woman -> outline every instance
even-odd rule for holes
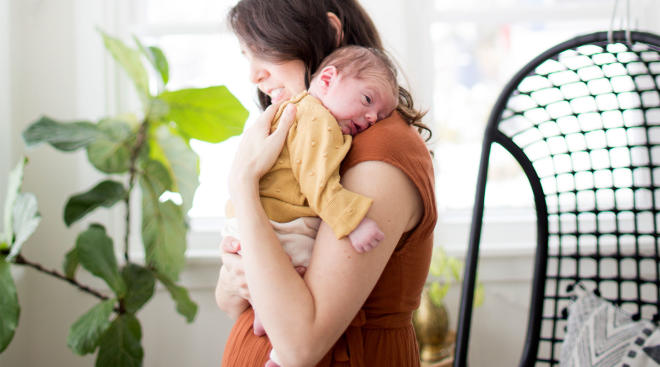
[[[237,318],[223,355],[223,366],[263,366],[273,343],[284,366],[419,366],[417,346],[411,321],[412,311],[417,308],[428,270],[432,247],[432,233],[436,217],[430,156],[416,128],[409,124],[419,119],[407,92],[401,89],[400,104],[395,113],[354,138],[351,151],[342,165],[342,184],[348,189],[375,200],[367,216],[376,221],[385,234],[385,239],[374,250],[358,255],[345,240],[337,240],[327,225],[320,223],[310,265],[302,279],[293,268],[260,204],[258,189],[259,178],[271,167],[283,144],[290,119],[283,118],[277,131],[269,136],[268,129],[276,108],[268,107],[252,128],[245,132],[230,173],[230,192],[241,234],[241,256],[237,254],[239,245],[229,237],[223,240],[223,262],[216,290],[217,305],[231,316]],[[230,23],[250,64],[250,80],[258,86],[262,106],[283,101],[306,89],[310,76],[325,56],[341,45],[353,44],[382,49],[380,39],[370,19],[355,0],[242,0],[230,11]],[[255,336],[251,330],[254,314],[246,299],[258,311],[269,338]]]

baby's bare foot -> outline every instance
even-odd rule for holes
[[[365,217],[361,222],[348,236],[351,243],[357,252],[361,253],[369,251],[377,246],[380,241],[384,238],[384,234],[378,227],[375,221]]]

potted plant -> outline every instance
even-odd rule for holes
[[[451,355],[453,346],[448,334],[450,330],[449,325],[449,315],[445,302],[445,298],[452,285],[461,281],[463,268],[463,262],[455,257],[448,255],[443,247],[434,247],[429,272],[429,277],[423,291],[419,307],[413,315],[413,323],[418,341],[420,345],[420,359],[425,362],[435,362],[443,360]],[[475,304],[480,305],[483,301],[483,286],[479,283],[475,295]]]
[[[248,112],[224,86],[168,90],[169,66],[164,53],[157,46],[146,47],[135,37],[135,49],[120,40],[100,32],[106,48],[131,79],[142,104],[142,110],[136,113],[111,116],[95,121],[62,122],[48,117],[41,117],[22,133],[27,147],[45,143],[62,152],[85,150],[89,163],[106,177],[84,192],[76,193],[68,199],[63,212],[64,225],[71,226],[98,208],[122,205],[125,212],[124,243],[114,243],[103,224],[93,223],[79,234],[75,244],[66,255],[61,269],[48,269],[23,255],[21,249],[38,225],[40,219],[36,196],[21,190],[23,172],[27,159],[22,159],[10,174],[4,213],[4,227],[0,237],[0,353],[10,344],[18,324],[20,310],[16,288],[10,270],[10,266],[26,266],[66,282],[98,300],[97,304],[73,323],[66,342],[72,351],[80,355],[96,353],[96,366],[141,366],[144,354],[141,343],[141,326],[136,314],[152,298],[157,281],[169,292],[179,313],[192,323],[198,307],[190,298],[187,290],[177,283],[185,262],[186,238],[186,214],[191,207],[194,194],[199,184],[199,158],[190,146],[190,139],[216,143],[241,133]],[[131,258],[128,248],[132,218],[131,203],[138,188],[141,192],[141,240],[145,254],[143,262]],[[76,274],[84,270],[104,281],[108,289],[98,290],[82,283]],[[117,260],[116,252],[123,255]]]

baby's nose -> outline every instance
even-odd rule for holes
[[[373,112],[368,112],[365,116],[366,121],[371,125],[377,121],[377,113]]]

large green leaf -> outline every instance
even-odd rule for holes
[[[105,173],[123,173],[129,170],[130,164],[131,146],[134,139],[133,131],[129,122],[117,119],[104,119],[99,122],[98,127],[101,133],[96,140],[87,146],[87,154],[90,161],[96,168]]]
[[[29,126],[23,133],[23,138],[27,146],[32,146],[44,142],[48,143],[55,148],[62,151],[73,151],[86,146],[96,139],[99,133],[96,125],[88,121],[70,122],[66,123],[58,122],[48,117],[44,116]]]
[[[179,274],[183,267],[185,262],[186,238],[185,240],[186,230],[183,213],[180,207],[170,201],[162,202],[152,199],[151,195],[147,194],[143,187],[143,202],[142,235],[146,256],[146,260],[149,265],[153,266],[160,272],[172,279],[178,279]]]
[[[169,112],[165,118],[169,121],[174,121],[182,132],[189,137],[208,142],[217,143],[242,132],[248,112],[224,85],[198,89],[185,89],[174,91],[165,91],[157,97],[169,105]]]
[[[124,199],[128,195],[122,183],[110,180],[105,180],[86,192],[72,196],[67,202],[64,212],[64,220],[67,226],[82,218],[89,213],[101,206],[106,207],[111,207],[117,202]]]
[[[143,195],[148,195],[153,200],[159,200],[160,196],[166,191],[173,190],[173,179],[170,172],[160,161],[152,160],[148,160],[141,165],[141,171],[140,181],[143,191]]]
[[[187,290],[183,287],[177,285],[166,276],[158,273],[156,275],[161,283],[166,287],[175,303],[177,311],[186,318],[189,323],[193,321],[197,312],[197,305],[191,300]]]
[[[146,47],[146,49],[137,37],[133,37],[135,41],[138,46],[138,48],[142,53],[148,60],[154,68],[159,74],[164,85],[168,84],[169,78],[169,65],[167,60],[163,52],[160,48],[154,46]]]
[[[150,60],[160,75],[164,85],[166,85],[169,81],[169,65],[166,57],[163,51],[159,47],[153,46],[149,46],[147,49],[150,55],[151,55]]]
[[[112,313],[115,299],[110,299],[99,303],[78,319],[71,327],[67,340],[68,346],[77,354],[81,355],[93,353],[99,345],[99,341],[101,337],[106,331],[110,325],[110,316]]]
[[[143,204],[142,209],[142,237],[147,263],[173,279],[178,279],[178,275],[184,264],[184,256],[186,245],[185,239],[186,229],[182,208],[170,201],[160,202],[161,195],[166,191],[172,189],[172,179],[163,164],[154,160],[150,160],[142,165],[142,173],[139,180],[142,191]]]
[[[41,219],[38,209],[37,200],[35,195],[31,193],[20,193],[15,201],[13,211],[13,230],[15,235],[14,242],[11,247],[10,252],[7,258],[7,261],[12,261],[19,253],[23,244],[35,231]]]
[[[171,133],[169,128],[165,126],[161,126],[154,131],[152,140],[150,145],[153,158],[159,160],[167,168],[174,180],[175,186],[172,188],[181,195],[182,199],[183,212],[187,213],[192,206],[194,195],[196,190],[199,185],[199,158],[197,155],[182,138]]]
[[[105,228],[95,223],[77,237],[76,248],[80,264],[91,273],[103,279],[114,292],[121,298],[126,294],[126,286],[119,272],[113,248],[113,243],[111,238],[106,235]]]
[[[20,192],[23,180],[23,171],[28,159],[24,158],[19,161],[19,162],[15,168],[9,173],[7,193],[4,210],[4,228],[5,232],[3,237],[0,240],[0,249],[5,249],[11,246],[14,241],[13,222],[13,211],[15,202]]]
[[[4,351],[13,338],[18,322],[20,311],[15,285],[10,270],[10,265],[0,256],[0,354]]]
[[[121,65],[135,85],[141,100],[146,103],[150,96],[149,87],[149,81],[147,72],[143,64],[140,56],[140,52],[127,46],[119,39],[110,36],[101,30],[100,32],[103,38],[105,47],[111,54],[116,61]]]
[[[100,339],[99,350],[95,366],[98,367],[137,367],[141,366],[144,352],[141,343],[141,327],[139,321],[131,314],[124,314],[117,317]]]
[[[125,310],[130,313],[136,313],[143,305],[147,303],[154,293],[155,287],[155,278],[152,272],[144,267],[130,263],[122,269],[122,276],[127,286],[127,291],[126,296],[123,301]]]

